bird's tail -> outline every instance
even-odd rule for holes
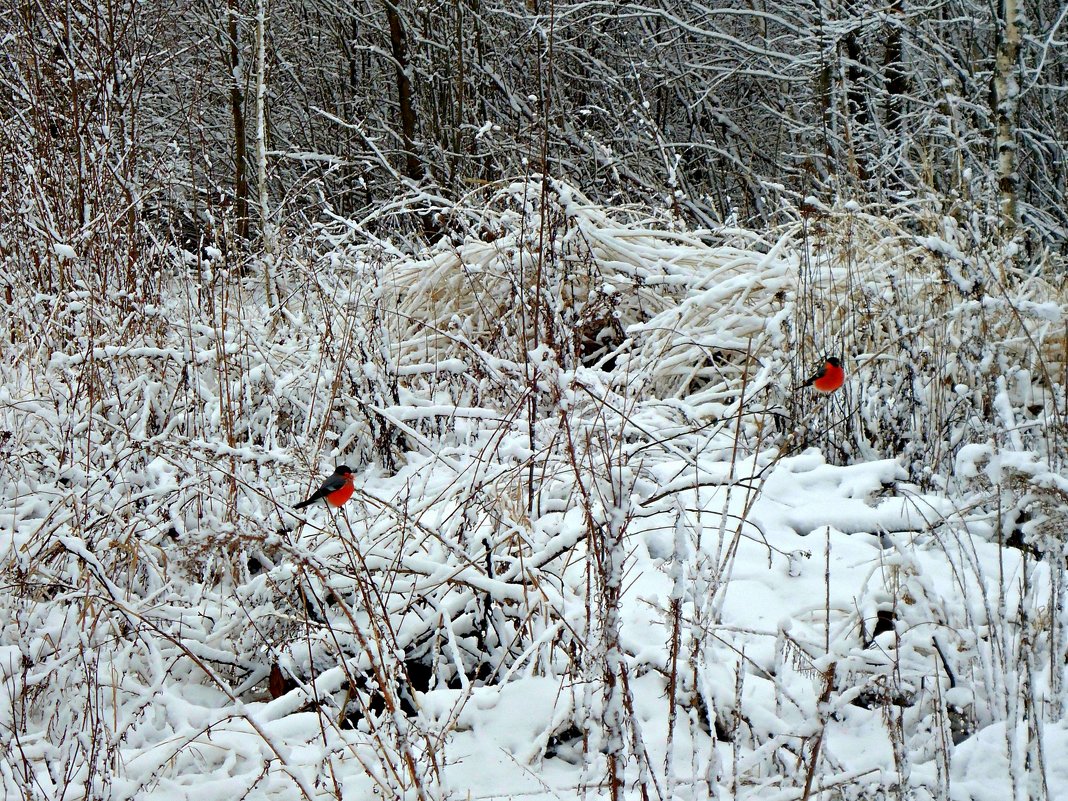
[[[310,499],[293,505],[293,509],[302,509],[308,506],[312,503],[314,499]]]

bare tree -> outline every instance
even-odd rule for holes
[[[403,144],[406,176],[413,181],[418,182],[424,174],[424,168],[415,149],[417,130],[417,124],[411,80],[408,74],[409,62],[406,26],[396,5],[392,0],[383,0],[389,29],[389,38],[395,71],[399,113],[400,131]]]
[[[1018,78],[1018,55],[1020,39],[1018,0],[999,0],[998,8],[996,59],[993,96],[996,124],[996,152],[997,158],[996,175],[999,192],[1002,227],[1010,235],[1014,232],[1018,219],[1017,195],[1018,189],[1016,132],[1018,121],[1018,100],[1020,88]]]
[[[230,72],[230,83],[229,94],[232,123],[234,171],[233,180],[233,193],[236,217],[236,233],[239,239],[247,239],[249,228],[249,187],[247,175],[247,151],[246,138],[245,103],[242,74],[243,70],[239,37],[240,33],[238,0],[227,0],[227,35],[229,47],[228,54],[228,64]]]

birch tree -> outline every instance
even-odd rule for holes
[[[277,255],[277,229],[271,218],[267,172],[267,128],[266,115],[267,93],[267,66],[266,55],[267,17],[266,0],[257,0],[256,27],[256,86],[256,153],[259,215],[263,254],[261,260],[266,297],[272,307],[278,304],[272,278],[272,272]]]
[[[1018,78],[1018,55],[1020,39],[1018,0],[998,0],[998,13],[997,46],[994,86],[995,115],[997,124],[996,141],[996,176],[1000,195],[999,202],[1003,229],[1010,235],[1014,232],[1018,220],[1017,197],[1018,185],[1016,132],[1018,121],[1018,101],[1020,88]]]

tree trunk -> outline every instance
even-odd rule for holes
[[[276,301],[272,276],[272,267],[277,251],[276,227],[271,223],[267,177],[266,125],[267,76],[266,71],[266,29],[267,19],[266,0],[257,0],[256,36],[256,150],[258,205],[263,254],[262,263],[263,276],[267,302],[272,306],[276,305]]]
[[[1000,196],[1000,206],[1002,231],[1010,237],[1016,228],[1018,219],[1017,198],[1018,185],[1016,132],[1018,124],[1018,103],[1019,93],[1017,56],[1020,41],[1018,0],[999,0],[996,66],[994,80],[994,109],[997,126],[996,135],[996,149],[997,157],[996,172]]]
[[[402,139],[405,155],[405,175],[413,181],[420,181],[424,175],[424,168],[414,149],[414,143],[416,135],[416,120],[411,83],[408,73],[408,55],[406,31],[397,7],[392,0],[384,0],[385,8],[389,27],[391,50],[395,65]]]
[[[235,148],[234,187],[234,194],[237,229],[237,236],[241,239],[247,239],[249,222],[248,201],[249,189],[246,168],[247,157],[246,148],[246,129],[244,113],[244,98],[240,81],[241,62],[238,41],[238,0],[227,0],[227,34],[229,39],[230,97]]]

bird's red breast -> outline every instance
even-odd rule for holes
[[[819,392],[825,394],[833,392],[841,387],[844,382],[844,369],[839,365],[834,364],[828,361],[811,380],[810,385]]]
[[[351,498],[354,492],[353,476],[351,473],[345,476],[343,485],[338,489],[331,492],[325,496],[328,503],[332,506],[339,507]]]

